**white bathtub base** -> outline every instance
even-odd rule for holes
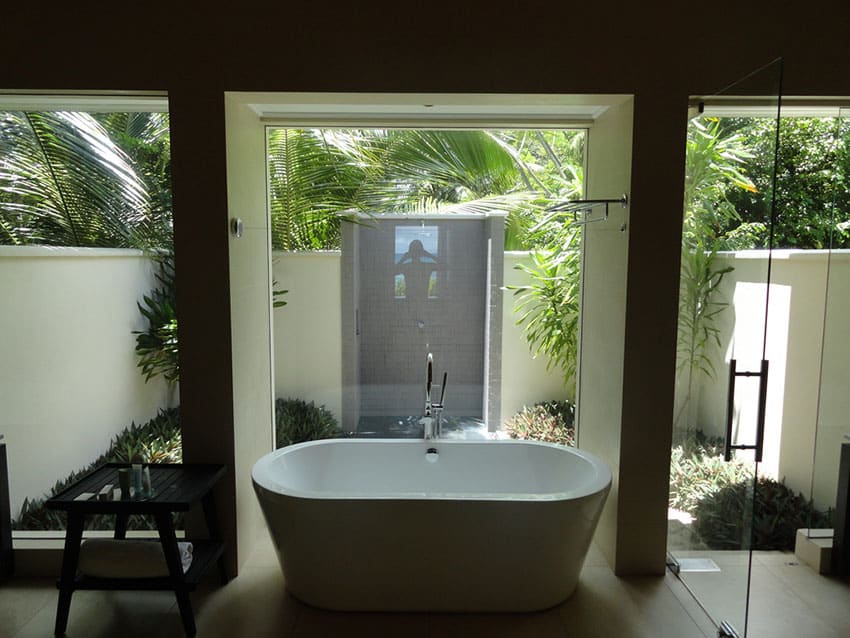
[[[255,470],[255,486],[290,593],[306,603],[324,609],[358,611],[526,612],[549,608],[565,600],[573,593],[610,485],[610,476],[602,489],[571,498],[502,499],[491,497],[428,498],[426,490],[415,497],[357,498],[310,498],[285,494],[260,483]],[[440,441],[439,448],[463,443]],[[478,445],[513,444],[493,441]]]

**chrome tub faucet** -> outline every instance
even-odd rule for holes
[[[444,372],[442,382],[439,402],[433,402],[431,396],[433,373],[433,354],[429,352],[426,358],[425,408],[425,416],[419,421],[423,425],[424,437],[425,440],[437,439],[441,437],[442,416],[447,378],[447,372]]]

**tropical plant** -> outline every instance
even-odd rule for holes
[[[748,164],[748,173],[759,192],[774,192],[776,215],[768,200],[751,191],[736,190],[729,193],[729,199],[735,204],[744,225],[766,230],[756,237],[756,242],[747,247],[767,247],[768,239],[767,227],[772,226],[773,247],[807,249],[850,248],[850,235],[847,228],[850,193],[847,188],[847,172],[850,155],[850,128],[846,118],[782,117],[778,123],[780,143],[776,146],[777,122],[776,118],[734,118],[725,122],[726,129],[735,129],[746,138],[754,156]]]
[[[176,383],[179,379],[179,353],[178,325],[176,311],[176,291],[173,259],[170,254],[156,256],[155,261],[158,270],[155,274],[159,286],[143,297],[143,303],[137,303],[140,312],[147,322],[146,330],[132,332],[137,336],[135,349],[139,359],[137,364],[141,369],[146,381],[161,374],[169,384]]]
[[[314,403],[295,398],[278,398],[275,403],[276,447],[279,448],[297,443],[314,440],[339,437],[342,433],[338,423],[332,413],[323,406],[316,406]]]
[[[272,246],[279,250],[313,250],[339,247],[339,219],[336,214],[352,208],[353,194],[363,174],[362,169],[352,162],[340,147],[333,143],[331,132],[321,129],[303,129],[271,128],[268,137],[268,161]]]
[[[673,446],[671,453],[669,507],[694,515],[699,503],[710,498],[728,486],[738,484],[752,478],[754,471],[753,464],[737,458],[729,462],[725,461],[721,449],[714,445],[683,445]]]
[[[574,380],[577,363],[580,286],[580,253],[577,247],[580,231],[572,229],[565,249],[534,250],[530,252],[530,264],[518,264],[514,267],[529,276],[530,283],[524,285],[508,286],[517,298],[515,310],[519,315],[516,323],[523,326],[523,333],[534,356],[542,354],[547,357],[547,371],[555,368],[560,371],[566,385]]]
[[[519,412],[506,420],[504,427],[511,438],[533,440],[556,443],[568,446],[575,446],[574,409],[574,404],[568,401],[550,401],[538,403],[531,407],[525,407]]]
[[[114,437],[110,442],[107,451],[86,467],[57,482],[46,495],[39,498],[25,499],[18,517],[13,522],[13,528],[20,530],[51,530],[64,529],[66,524],[66,513],[44,508],[44,502],[87,474],[106,463],[113,462],[129,463],[134,458],[141,458],[143,463],[182,463],[182,444],[179,409],[159,410],[156,417],[141,425],[132,424]],[[114,515],[86,516],[86,529],[107,529],[114,523]],[[154,523],[144,517],[131,516],[128,521],[128,529],[155,529]]]
[[[718,265],[717,253],[720,247],[719,233],[729,221],[739,219],[737,211],[728,198],[729,191],[736,188],[755,191],[755,187],[744,173],[744,161],[751,157],[740,134],[724,132],[719,119],[693,120],[689,123],[687,140],[682,251],[681,261],[677,354],[677,372],[683,376],[684,395],[673,425],[679,427],[688,410],[697,376],[703,374],[713,379],[715,372],[708,350],[711,345],[720,346],[717,318],[729,304],[718,299],[718,290],[724,277],[732,268]],[[688,420],[685,429],[694,427]]]
[[[90,114],[74,112],[1,112],[0,117],[0,243],[108,247],[157,247],[162,233],[162,218],[153,214],[148,190],[135,171],[131,160],[111,138],[105,128]]]
[[[500,131],[495,134],[514,156],[522,182],[528,191],[537,191],[541,193],[540,205],[544,208],[554,203],[580,198],[584,188],[584,130],[520,130],[516,131]],[[541,217],[547,213],[539,207],[528,206],[512,210],[506,221],[505,250],[525,250],[533,248],[551,248],[562,244],[560,233],[560,219],[549,219],[541,225]]]
[[[168,113],[156,112],[109,112],[92,114],[103,126],[112,140],[130,159],[136,175],[144,184],[150,201],[150,215],[144,232],[150,239],[149,245],[158,250],[171,250],[173,243],[172,206],[170,132],[170,121]]]
[[[550,177],[551,166],[536,163],[545,145],[557,160],[556,149],[575,149],[584,137],[577,132],[540,132],[538,137],[524,131],[483,131],[376,129],[272,129],[269,134],[269,182],[273,248],[287,250],[338,248],[340,219],[356,220],[361,215],[404,212],[433,212],[478,213],[496,210],[508,212],[509,236],[520,235],[536,223],[546,204],[575,190],[576,180],[581,181],[581,169],[566,161],[557,164],[563,176]]]
[[[756,482],[751,478],[727,486],[701,500],[695,508],[694,530],[702,542],[711,549],[726,550],[738,550],[743,549],[793,551],[797,529],[831,527],[831,513],[818,511],[810,500],[788,488],[784,483],[771,478],[760,477]]]

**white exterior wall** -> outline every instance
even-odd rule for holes
[[[303,253],[273,252],[272,265],[275,289],[289,291],[280,298],[288,304],[273,311],[274,327],[275,398],[297,398],[326,407],[341,422],[342,408],[342,347],[340,271],[340,253],[336,251]]]
[[[766,358],[770,361],[765,426],[764,460],[760,467],[764,474],[784,480],[789,487],[812,496],[820,508],[834,507],[840,449],[844,433],[850,433],[850,394],[846,389],[846,380],[850,374],[850,341],[847,337],[847,318],[850,314],[850,251],[818,251],[778,250],[773,252]],[[725,430],[728,363],[734,351],[740,360],[741,352],[757,350],[759,359],[764,321],[765,278],[767,270],[767,254],[764,250],[720,254],[718,267],[731,266],[735,269],[724,278],[720,293],[730,305],[719,317],[718,325],[722,329],[721,347],[713,352],[714,365],[718,373],[714,381],[701,376],[698,388],[696,412],[698,425],[707,432],[721,436]],[[736,390],[736,397],[746,396],[740,407],[738,442],[751,444],[755,439],[756,394]]]
[[[275,347],[275,380],[277,397],[294,397],[324,405],[339,418],[342,399],[341,375],[340,256],[338,252],[299,253],[276,252],[273,256],[273,269],[276,288],[290,291],[283,297],[288,304],[274,311]],[[515,303],[512,291],[505,291],[503,301],[501,414],[503,421],[524,407],[539,401],[566,398],[567,394],[562,377],[558,372],[547,373],[545,359],[532,357],[513,309]],[[527,253],[515,252],[505,254],[504,275],[506,285],[526,283],[526,275],[514,269],[514,265],[527,258]]]
[[[550,372],[546,370],[547,359],[544,355],[534,358],[531,353],[528,343],[523,335],[523,326],[518,326],[516,322],[520,315],[514,312],[516,298],[512,290],[505,290],[503,294],[502,357],[502,384],[501,413],[503,422],[526,406],[530,406],[538,402],[557,399],[562,400],[569,397],[562,373],[555,367]],[[527,252],[507,252],[504,258],[504,286],[525,285],[531,281],[528,275],[515,269],[516,264],[523,263],[530,264]],[[572,401],[576,398],[570,395]]]
[[[266,205],[266,130],[256,113],[236,94],[228,93],[225,97],[228,205],[230,217],[243,220],[244,228],[241,238],[229,233],[230,306],[233,397],[233,447],[234,475],[231,479],[235,484],[236,525],[236,561],[242,566],[264,525],[258,503],[253,493],[251,470],[257,459],[274,449],[273,403],[274,397],[273,343],[274,335],[270,293],[271,285],[269,214]],[[226,445],[221,445],[215,454],[228,453]]]
[[[175,400],[159,379],[145,384],[136,363],[134,331],[145,327],[136,303],[155,286],[151,264],[139,251],[70,248],[0,247],[0,408],[0,433],[5,434],[9,459],[13,517],[17,514],[24,497],[41,496],[60,478],[85,466],[106,449],[109,439],[132,422],[142,423]],[[764,470],[801,492],[812,493],[819,506],[828,507],[834,502],[840,444],[850,429],[850,395],[842,385],[850,370],[850,342],[844,333],[850,310],[850,251],[834,251],[831,258],[826,326],[824,330],[828,253],[817,251],[776,251],[774,255],[768,351],[771,367]],[[272,259],[276,287],[289,290],[286,307],[273,310],[275,397],[293,396],[323,404],[337,416],[341,408],[340,254],[331,252],[306,254],[276,253]],[[544,358],[532,358],[513,311],[513,293],[505,291],[502,346],[502,414],[504,419],[534,402],[567,396],[559,373],[546,373]],[[735,290],[758,284],[766,269],[765,255],[752,251],[722,256],[736,269],[724,280],[724,295],[734,306],[722,316],[723,346],[716,354],[718,371],[726,369],[731,341],[756,330],[764,317],[745,308],[746,295],[735,295]],[[725,412],[726,379],[713,383],[702,379],[699,390],[698,424],[707,432],[722,433]],[[522,274],[513,267],[525,254],[505,254],[505,285],[522,283]],[[739,323],[733,335],[730,321],[734,315]],[[824,371],[821,379],[821,341]]]
[[[142,330],[146,324],[136,305],[156,285],[150,261],[136,250],[2,246],[0,250],[0,431],[6,437],[12,516],[17,517],[24,497],[40,497],[59,479],[86,466],[107,449],[110,439],[133,422],[144,423],[173,400],[165,383],[156,378],[146,384],[136,361],[134,330]]]

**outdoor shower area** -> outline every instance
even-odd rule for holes
[[[422,426],[417,422],[424,412],[427,354],[434,356],[434,402],[443,397],[444,432],[483,433],[500,423],[503,270],[504,266],[504,213],[493,212],[474,216],[463,215],[405,216],[384,215],[359,217],[356,223],[345,223],[342,232],[342,347],[344,399],[343,428],[360,436],[422,436]]]

